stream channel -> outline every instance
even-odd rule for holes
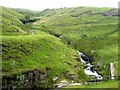
[[[96,77],[96,80],[102,80],[104,78],[95,71],[91,71],[93,70],[91,69],[93,66],[91,63],[94,61],[92,60],[94,59],[90,58],[81,52],[79,51],[77,51],[78,53],[81,57],[81,61],[86,67],[84,69],[85,74],[87,74],[87,75]]]

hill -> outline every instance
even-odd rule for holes
[[[72,47],[73,48],[85,53],[89,56],[95,59],[93,64],[95,64],[100,65],[100,69],[97,71],[103,75],[108,76],[108,72],[109,64],[110,61],[114,62],[116,70],[116,74],[117,76],[117,72],[118,66],[117,68],[118,58],[118,16],[119,16],[118,11],[116,8],[104,8],[86,7],[74,7],[72,8],[68,8],[52,9],[47,9],[42,12],[41,11],[40,20],[38,21],[33,23],[33,29],[37,29],[40,31],[44,31],[49,33],[61,39],[62,42]],[[106,69],[103,68],[106,67]]]
[[[24,17],[23,15],[17,12],[16,11],[5,7],[0,7],[1,8],[2,8],[2,35],[20,35],[21,34],[22,35],[27,33],[23,30],[23,29],[22,26],[23,28],[23,23],[18,19],[20,19]]]
[[[86,76],[81,68],[79,67],[83,68],[83,65],[79,63],[76,59],[80,60],[80,56],[77,53],[77,52],[60,41],[60,39],[56,38],[56,37],[42,31],[38,31],[34,29],[31,30],[35,33],[34,34],[28,33],[26,35],[26,30],[23,28],[27,25],[23,23],[19,20],[25,16],[12,9],[11,9],[3,7],[2,12],[3,12],[2,16],[3,20],[3,25],[2,44],[2,69],[3,89],[14,88],[12,87],[21,88],[34,88],[32,87],[41,88],[54,88],[54,83],[58,83],[62,80],[67,79],[68,82],[71,82],[72,80],[80,82],[84,82],[85,80],[85,76]],[[13,29],[18,30],[18,29],[21,31],[12,31]],[[53,79],[57,77],[56,81]],[[77,77],[81,77],[81,79],[79,78]],[[29,29],[27,28],[25,28],[25,29]],[[12,26],[10,25],[13,24]]]
[[[23,15],[29,15],[31,17],[37,17],[35,16],[39,15],[39,11],[37,11],[26,9],[21,9],[17,8],[19,9],[15,8],[11,8],[14,10],[17,12],[18,12]]]
[[[15,87],[20,88],[20,87],[33,88],[33,87],[40,88],[54,88],[54,85],[67,80],[69,83],[73,82],[77,82],[84,83],[88,79],[84,72],[84,65],[80,61],[80,57],[76,51],[78,50],[84,53],[95,61],[91,63],[96,67],[92,68],[104,77],[109,77],[109,63],[113,61],[115,68],[115,76],[118,76],[118,31],[117,22],[119,14],[116,8],[106,8],[84,7],[63,8],[57,9],[47,9],[40,12],[36,12],[27,10],[17,9],[12,9],[3,7],[3,14],[2,16],[3,20],[3,24],[2,29],[3,27],[2,46],[2,55],[3,63],[2,61],[3,69],[2,67],[3,77],[3,88],[11,88]]]
[[[16,78],[17,77],[16,75],[18,72],[20,77],[20,75],[24,75],[23,72],[25,72],[36,69],[39,69],[46,74],[48,75],[45,77],[51,79],[55,77],[59,77],[60,79],[65,77],[69,79],[69,75],[70,73],[74,73],[76,75],[75,77],[77,80],[78,72],[76,72],[76,70],[80,71],[79,63],[78,65],[76,61],[74,58],[78,56],[79,57],[76,52],[62,43],[61,44],[60,40],[50,35],[46,34],[42,34],[33,36],[32,35],[26,36],[3,36],[3,44],[2,42],[3,48],[3,68],[2,73],[3,71],[3,76],[8,77],[12,77],[10,76],[15,74]],[[66,76],[63,75],[63,76],[60,74],[64,73]],[[48,86],[50,83],[49,81]],[[75,67],[76,65],[76,69]],[[11,78],[10,80],[12,80]],[[52,83],[52,80],[51,81]]]

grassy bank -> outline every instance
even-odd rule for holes
[[[94,83],[90,85],[86,85],[76,86],[68,86],[63,88],[62,90],[64,90],[64,88],[68,89],[67,88],[71,89],[74,88],[72,89],[79,88],[118,88],[118,81],[106,81],[104,82],[100,82]]]

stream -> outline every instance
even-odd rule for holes
[[[103,77],[96,72],[98,71],[94,71],[92,70],[93,66],[96,66],[91,64],[93,61],[93,59],[91,58],[79,51],[76,52],[80,55],[81,59],[80,61],[85,65],[84,70],[85,74],[89,76],[90,77],[95,77],[95,79],[91,81],[90,80],[86,82],[95,82],[96,80],[100,81],[103,80]],[[74,86],[83,85],[80,83],[75,83],[67,84],[69,83],[65,80],[62,80],[61,83],[57,84],[55,84],[53,85],[57,88],[61,88],[65,86]],[[56,78],[55,77],[55,79],[56,79]]]
[[[90,76],[92,76],[96,77],[97,80],[102,80],[104,78],[95,71],[93,71],[90,69],[94,66],[90,64],[92,63],[90,62],[93,62],[93,59],[86,56],[86,55],[79,51],[77,51],[78,53],[81,57],[81,62],[84,63],[85,67],[86,65],[87,67],[86,66],[84,70],[85,74],[86,74]]]

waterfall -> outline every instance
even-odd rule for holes
[[[90,76],[94,76],[98,79],[96,80],[102,80],[104,78],[100,75],[95,71],[94,72],[90,69],[94,66],[92,65],[91,64],[91,63],[84,60],[83,57],[86,58],[87,57],[88,58],[86,55],[79,51],[77,51],[78,53],[81,57],[81,62],[85,64],[85,65],[88,67],[84,69],[85,74],[89,75]],[[90,61],[89,59],[88,61]]]

